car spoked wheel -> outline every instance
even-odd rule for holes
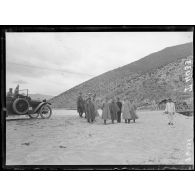
[[[38,118],[39,114],[40,113],[36,113],[32,114],[29,114],[29,117],[33,119],[34,119]]]
[[[27,113],[29,108],[29,104],[27,100],[23,98],[17,98],[13,103],[13,109],[15,113],[22,115]]]
[[[47,105],[43,105],[40,110],[40,114],[41,118],[46,119],[50,118],[52,113],[52,110],[50,106],[46,104]]]

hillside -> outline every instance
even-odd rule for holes
[[[29,94],[29,95],[31,98],[37,100],[35,99],[40,100],[46,99],[47,100],[48,100],[52,98],[53,96],[42,94]]]
[[[184,93],[184,89],[186,84],[185,81],[184,61],[187,59],[192,59],[193,52],[192,48],[192,43],[184,44],[166,48],[158,52],[153,53],[139,60],[116,69],[107,72],[78,85],[51,99],[50,101],[55,108],[76,108],[76,99],[80,90],[84,95],[90,92],[92,93],[96,93],[97,97],[101,99],[108,97],[116,96],[122,98],[126,96],[129,98],[134,100],[138,105],[142,105],[145,102],[150,102],[154,100],[159,103],[164,98],[170,97],[177,99]]]

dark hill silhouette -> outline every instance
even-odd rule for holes
[[[93,78],[72,88],[57,96],[51,99],[50,101],[54,107],[61,108],[76,108],[76,98],[81,90],[83,94],[92,93],[96,93],[97,97],[101,98],[116,96],[123,98],[125,96],[135,100],[138,104],[142,104],[146,99],[150,101],[151,100],[160,101],[163,97],[166,98],[166,96],[175,96],[182,92],[184,85],[184,71],[183,73],[184,60],[188,58],[192,58],[193,52],[193,43],[188,43],[180,45],[165,48],[162,50],[151,54],[132,63],[126,65],[107,72]],[[167,79],[169,74],[173,74],[168,81]],[[172,71],[169,70],[172,68]]]

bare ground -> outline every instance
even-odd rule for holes
[[[49,119],[31,119],[23,118],[6,121],[6,165],[82,165],[93,164],[100,165],[104,164],[111,165],[152,164],[191,164],[194,162],[193,149],[193,118],[178,114],[175,117],[175,125],[171,127],[167,125],[167,116],[160,111],[143,111],[138,112],[139,118],[135,123],[126,124],[123,122],[119,124],[111,124],[109,120],[108,125],[104,125],[102,119],[98,118],[94,124],[88,124],[84,118],[79,118],[76,111],[58,110],[54,110],[52,117]]]

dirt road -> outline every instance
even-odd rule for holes
[[[102,119],[98,118],[94,124],[88,124],[84,118],[79,118],[76,111],[58,110],[54,110],[52,117],[48,120],[38,119],[25,119],[6,121],[6,165],[70,165],[93,164],[100,165],[105,164],[109,165],[146,164],[193,164],[193,118],[178,114],[176,114],[175,121],[175,125],[171,127],[167,125],[167,116],[160,111],[143,111],[138,112],[139,119],[135,123],[125,124],[124,122],[119,124],[112,124],[104,125]]]

